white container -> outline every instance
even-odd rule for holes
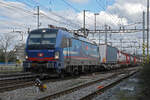
[[[118,49],[114,47],[107,45],[103,44],[99,46],[100,58],[101,58],[100,62],[103,63],[117,63],[117,53]]]

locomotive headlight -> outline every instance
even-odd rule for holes
[[[26,59],[28,59],[28,56],[25,56]]]
[[[59,59],[59,52],[55,52],[55,59]]]

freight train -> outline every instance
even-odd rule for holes
[[[85,38],[77,35],[76,34],[72,34],[67,31],[57,28],[41,28],[43,29],[39,29],[31,31],[27,39],[25,53],[26,51],[26,59],[23,64],[24,71],[37,72],[43,73],[54,74],[62,75],[65,73],[77,74],[83,72],[89,72],[102,70],[107,69],[107,70],[112,69],[113,69],[123,66],[121,65],[127,66],[132,64],[133,65],[138,64],[136,63],[140,60],[134,56],[124,53],[120,51],[116,48],[108,45],[96,45],[98,44],[92,42]]]

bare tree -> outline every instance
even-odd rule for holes
[[[11,32],[9,33],[0,34],[0,48],[3,50],[5,58],[5,64],[8,64],[8,61],[10,57],[14,54],[16,50],[16,46],[21,42],[19,40],[18,42],[19,36],[19,34],[16,34]]]

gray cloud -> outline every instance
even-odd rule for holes
[[[125,25],[142,20],[142,12],[143,10],[146,11],[146,2],[145,2],[142,0],[116,0],[116,2],[112,5],[108,7],[106,11],[101,11],[97,17],[97,28],[101,28],[106,24],[110,25],[113,28],[117,28],[121,25]],[[27,30],[28,27],[32,29],[35,29],[37,26],[37,16],[33,14],[37,13],[36,12],[35,8],[34,10],[26,5],[22,3],[18,2],[10,2],[2,0],[0,0],[0,2],[6,3],[4,4],[0,4],[0,27],[1,31],[6,32],[10,32],[14,27],[16,30],[27,31]],[[40,14],[40,18],[41,26],[39,27],[47,27],[48,24],[56,25],[57,26],[66,27],[69,29],[77,29],[82,27],[83,23],[83,12],[79,12],[79,13],[73,11],[73,10],[70,9],[66,11],[55,11],[51,12],[42,10],[40,10],[40,12],[45,14],[47,16],[45,16],[42,14]],[[129,35],[111,35],[113,36],[107,40],[114,41],[119,41],[121,37],[124,40],[129,41],[133,39],[133,35],[136,41],[142,35],[140,32],[137,36],[137,34]],[[92,12],[86,12],[86,22],[86,27],[90,29],[94,29],[94,13]],[[78,3],[84,3],[89,1],[87,0],[70,0],[70,1]],[[101,37],[102,40],[104,40],[104,34],[102,34]],[[21,11],[24,9],[28,10],[31,12],[25,11]],[[14,8],[17,7],[19,8]]]

